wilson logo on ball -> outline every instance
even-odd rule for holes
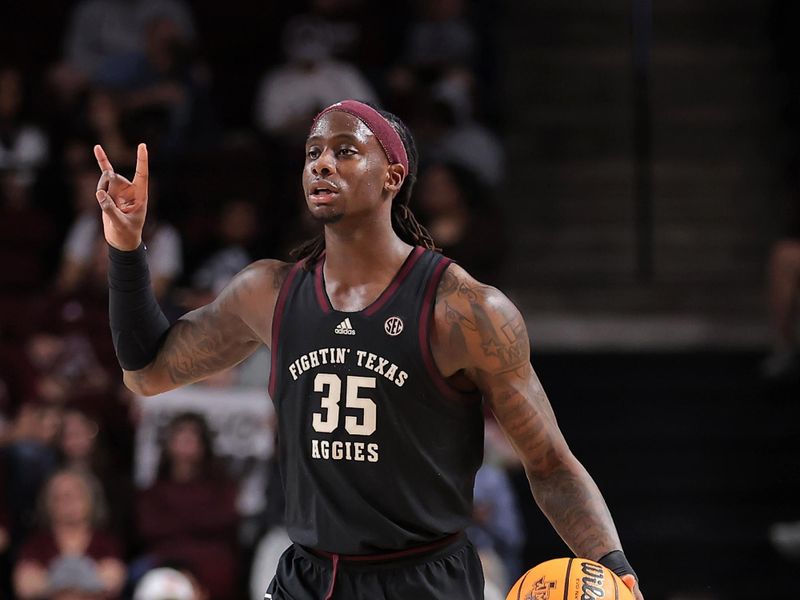
[[[584,575],[581,581],[581,600],[593,600],[603,598],[605,594],[604,589],[604,571],[601,566],[584,561],[581,565],[581,569]]]

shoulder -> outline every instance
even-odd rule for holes
[[[272,259],[263,259],[250,264],[239,272],[231,281],[227,288],[242,292],[257,293],[265,293],[269,296],[277,293],[286,279],[293,266],[292,264]]]
[[[519,312],[511,300],[501,291],[495,287],[483,283],[474,278],[463,268],[457,264],[451,263],[444,272],[438,285],[436,297],[436,306],[449,305],[455,307],[468,307],[477,306],[488,311],[514,311]]]
[[[434,313],[436,336],[436,346],[451,365],[450,371],[461,370],[468,372],[472,370],[494,373],[517,369],[528,362],[530,350],[526,327],[521,313],[510,299],[497,288],[481,283],[460,266],[451,263],[444,273],[438,287]]]
[[[241,271],[240,275],[245,275],[250,278],[254,278],[260,280],[271,283],[279,287],[295,264],[273,259],[261,259],[250,264]]]
[[[216,310],[223,314],[235,314],[266,342],[270,336],[273,312],[282,286],[292,269],[293,264],[271,259],[263,259],[250,264],[237,274],[220,294],[213,304]]]

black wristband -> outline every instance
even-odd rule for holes
[[[109,287],[109,316],[113,342],[119,363],[123,369],[133,371],[141,369],[151,363],[156,356],[163,336],[169,327],[169,323],[158,304],[151,285],[144,244],[142,244],[134,251],[122,251],[108,245],[109,261],[108,279]]]
[[[628,561],[623,551],[621,550],[613,550],[596,561],[612,571],[620,577],[629,574],[633,575],[638,582],[638,577]]]

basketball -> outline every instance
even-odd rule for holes
[[[600,564],[590,560],[581,558],[560,558],[544,562],[527,571],[514,585],[507,595],[505,600],[633,600],[633,594],[617,575]]]

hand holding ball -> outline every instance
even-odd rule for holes
[[[597,562],[581,558],[561,558],[543,562],[528,571],[513,585],[505,600],[634,600],[633,594],[617,575]]]

